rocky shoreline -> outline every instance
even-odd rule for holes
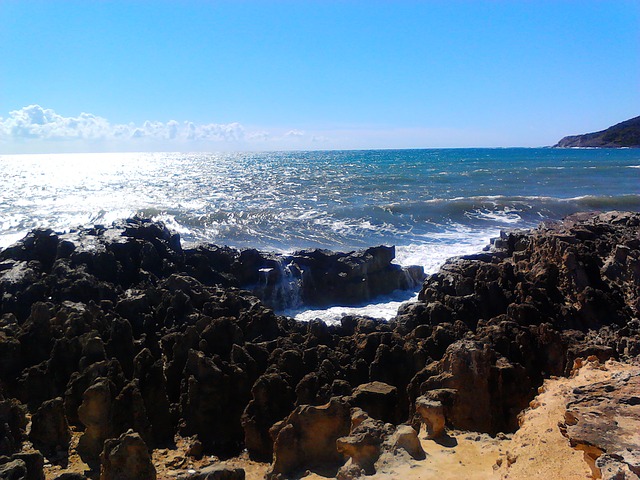
[[[417,436],[422,424],[429,437],[442,438],[452,428],[496,435],[517,430],[519,414],[528,407],[546,377],[569,375],[578,359],[627,361],[640,355],[640,213],[611,212],[603,214],[582,214],[526,232],[510,232],[495,240],[489,251],[448,261],[437,274],[425,278],[417,302],[404,304],[391,322],[347,315],[336,327],[317,321],[303,323],[275,314],[271,307],[291,300],[291,288],[306,303],[321,305],[342,301],[356,303],[397,288],[406,288],[423,280],[421,270],[392,265],[393,252],[384,246],[347,254],[311,250],[284,257],[209,245],[183,250],[178,236],[161,224],[140,219],[63,234],[39,229],[0,253],[0,451],[0,478],[161,478],[151,454],[187,441],[186,455],[196,458],[230,458],[246,450],[249,459],[270,462],[268,478],[298,478],[309,471],[343,479],[373,474],[382,460],[404,453],[417,460],[425,455]],[[244,478],[246,472],[214,462],[208,468],[175,472],[179,478]],[[637,475],[637,456],[628,455],[617,461]],[[83,473],[68,467],[77,453]],[[611,445],[591,455],[613,454]]]

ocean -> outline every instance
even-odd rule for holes
[[[455,149],[234,153],[131,153],[19,155],[0,155],[2,174],[0,194],[0,249],[11,244],[36,227],[48,227],[61,232],[80,226],[107,224],[136,214],[162,221],[181,235],[184,247],[200,242],[281,252],[313,247],[345,251],[383,244],[396,246],[397,263],[423,265],[427,273],[435,272],[448,257],[479,251],[502,230],[534,227],[544,220],[557,220],[576,211],[640,210],[640,150],[628,149]],[[413,292],[398,293],[357,309],[337,306],[326,310],[300,310],[286,313],[303,320],[319,318],[330,322],[349,312],[391,318],[402,301],[412,298]]]

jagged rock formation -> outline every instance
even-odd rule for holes
[[[614,148],[627,147],[636,148],[640,147],[640,116],[625,121],[598,132],[569,136],[563,138],[553,147],[558,148],[570,148],[574,147],[587,148],[597,147],[602,148]]]
[[[96,472],[106,464],[105,446],[132,429],[149,449],[170,446],[175,434],[196,438],[202,452],[226,457],[247,448],[251,458],[269,459],[275,450],[274,474],[309,468],[340,467],[346,458],[336,448],[335,439],[350,436],[351,407],[359,407],[375,420],[396,424],[428,418],[434,432],[441,432],[441,425],[491,433],[516,430],[518,413],[527,405],[545,376],[567,374],[577,357],[622,358],[640,355],[640,215],[631,212],[576,216],[556,225],[544,225],[532,232],[513,232],[496,239],[491,251],[448,261],[438,273],[425,279],[418,302],[404,305],[392,322],[347,316],[335,327],[316,321],[303,324],[276,314],[253,294],[238,287],[260,277],[265,255],[211,246],[182,250],[178,237],[160,224],[136,218],[110,228],[96,227],[62,235],[38,229],[0,255],[0,451],[18,471],[25,462],[19,456],[25,437],[28,411],[34,414],[36,428],[33,434],[45,454],[65,448],[66,438],[62,412],[68,424],[82,431],[78,452]],[[348,262],[358,274],[384,271],[391,256],[388,250],[376,249],[328,260],[330,265]],[[321,412],[326,403],[338,411],[323,443],[307,416]],[[283,456],[281,446],[295,443],[313,446]]]

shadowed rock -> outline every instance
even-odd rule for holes
[[[29,437],[34,446],[46,455],[50,455],[58,450],[68,451],[71,434],[64,412],[64,403],[62,398],[58,397],[44,402],[32,417],[32,422]]]
[[[101,463],[100,480],[134,480],[141,479],[156,480],[156,471],[147,447],[142,438],[136,433],[130,430],[116,439],[109,439],[104,444],[104,449],[101,454]]]

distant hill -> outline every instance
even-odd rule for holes
[[[583,147],[615,148],[626,147],[640,147],[640,116],[639,116],[615,125],[602,131],[580,135],[567,136],[561,139],[554,147],[560,148]]]

